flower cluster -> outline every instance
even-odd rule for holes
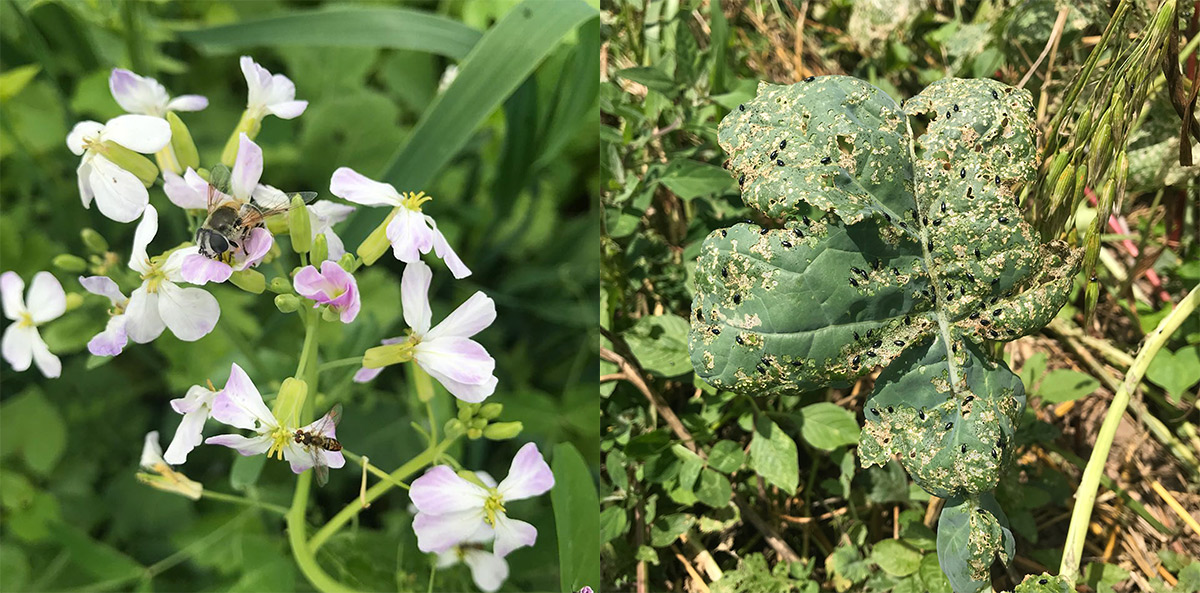
[[[125,271],[98,233],[84,234],[85,245],[104,256],[89,263],[69,253],[59,257],[70,261],[84,292],[103,298],[108,322],[86,345],[93,356],[118,356],[131,343],[148,344],[167,330],[182,341],[200,341],[220,323],[221,309],[214,292],[226,281],[247,292],[262,294],[269,281],[256,267],[282,255],[274,236],[283,222],[300,265],[268,283],[282,312],[302,311],[309,332],[323,321],[350,324],[358,320],[363,297],[354,274],[361,266],[373,264],[390,247],[394,257],[405,265],[401,281],[401,305],[407,332],[365,352],[355,382],[369,382],[388,366],[412,362],[410,369],[428,387],[417,394],[424,401],[433,396],[430,378],[459,400],[460,414],[446,425],[446,438],[513,439],[521,429],[520,422],[492,422],[500,413],[500,404],[482,404],[496,391],[495,360],[474,337],[496,321],[495,301],[479,290],[435,325],[429,295],[434,270],[421,259],[430,254],[442,261],[456,280],[472,274],[423,207],[432,199],[423,193],[398,192],[393,185],[368,178],[348,167],[337,168],[330,180],[329,193],[356,205],[390,208],[376,230],[351,254],[333,227],[354,213],[355,206],[284,192],[264,183],[264,153],[254,141],[267,114],[291,120],[307,109],[290,80],[242,56],[240,66],[248,86],[247,105],[216,166],[201,169],[197,148],[177,112],[205,110],[208,100],[196,94],[172,98],[160,82],[119,68],[112,71],[109,83],[113,98],[128,113],[104,122],[80,121],[66,138],[67,147],[82,159],[77,171],[80,200],[115,222],[137,222]],[[340,404],[316,422],[301,424],[316,375],[300,372],[283,382],[270,409],[248,374],[235,362],[222,389],[196,384],[169,405],[182,417],[164,454],[155,431],[146,436],[139,479],[151,486],[199,499],[204,487],[175,470],[199,444],[225,445],[243,455],[263,455],[286,461],[297,475],[315,467],[319,484],[346,461],[336,434]],[[531,524],[507,516],[506,503],[543,494],[554,485],[554,476],[535,444],[520,448],[505,479],[498,484],[485,473],[456,472],[448,465],[435,465],[410,485],[419,549],[438,555],[438,567],[465,562],[481,590],[495,591],[509,574],[505,556],[517,548],[533,545],[538,533]],[[68,293],[49,271],[34,275],[27,295],[22,279],[12,271],[0,275],[4,315],[12,321],[3,333],[2,356],[15,370],[24,371],[34,363],[47,378],[59,377],[63,365],[40,335],[39,328],[79,306],[84,297]],[[152,254],[149,247],[159,231],[160,210],[151,204],[150,190],[160,181],[168,206],[160,213],[191,221],[193,240]],[[251,434],[233,432],[203,438],[209,419]],[[306,339],[301,369],[317,359]]]

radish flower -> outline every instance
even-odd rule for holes
[[[295,100],[295,84],[285,76],[280,74],[273,75],[248,56],[241,56],[240,65],[248,86],[247,113],[256,120],[262,120],[268,113],[284,119],[292,119],[302,114],[309,102]]]
[[[160,117],[165,117],[168,111],[200,111],[207,107],[208,101],[205,97],[198,95],[184,95],[171,99],[164,87],[153,78],[139,76],[131,71],[115,67],[110,75],[109,86],[113,97],[122,108],[129,113]]]
[[[129,300],[121,291],[116,283],[106,276],[81,277],[78,282],[90,293],[109,298],[112,305],[110,311],[110,317],[105,329],[90,340],[88,344],[88,349],[91,354],[98,356],[116,356],[122,352],[128,341],[125,311],[128,305]]]
[[[46,378],[58,378],[61,372],[61,363],[58,357],[51,353],[39,333],[38,326],[62,316],[66,309],[66,295],[59,281],[49,272],[38,272],[34,277],[28,292],[28,299],[23,297],[25,286],[19,275],[11,271],[0,274],[0,296],[5,317],[13,321],[5,330],[0,345],[0,352],[15,371],[26,371],[33,362]]]
[[[309,212],[312,237],[314,241],[318,235],[325,235],[328,252],[327,259],[337,261],[346,253],[343,241],[335,232],[332,227],[334,224],[344,221],[356,208],[327,200],[321,200],[307,206]]]
[[[316,302],[315,306],[327,305],[339,314],[340,320],[344,323],[351,323],[356,317],[362,305],[355,278],[337,263],[326,259],[321,264],[320,272],[312,265],[307,266],[298,272],[294,279],[294,287],[298,294]]]
[[[170,404],[173,409],[183,417],[169,446],[164,457],[167,462],[173,465],[179,465],[185,462],[188,454],[202,442],[202,430],[207,419],[211,416],[213,404],[218,392],[214,391],[202,386],[194,385],[188,391],[184,397],[171,400]]]
[[[147,472],[139,472],[136,477],[139,481],[157,489],[182,495],[196,501],[202,497],[203,489],[202,485],[190,479],[182,473],[174,469],[165,461],[159,441],[159,435],[157,431],[152,431],[146,435],[140,461],[140,467]]]
[[[143,284],[131,294],[125,313],[125,330],[129,339],[137,343],[147,343],[158,337],[168,327],[174,335],[183,341],[195,341],[212,331],[220,316],[219,304],[213,296],[201,288],[181,288],[175,283],[184,281],[181,270],[184,259],[199,252],[195,246],[178,249],[165,256],[149,257],[146,248],[157,232],[157,212],[153,206],[147,206],[143,217],[136,230],[129,267],[140,274]]]
[[[502,557],[483,548],[482,544],[492,541],[493,537],[490,531],[485,531],[444,552],[438,554],[436,565],[438,569],[448,568],[457,564],[462,563],[468,566],[473,580],[477,587],[484,592],[490,593],[498,590],[507,578],[509,573],[509,567],[507,561]]]
[[[110,120],[105,124],[89,120],[78,123],[68,135],[67,145],[73,153],[82,157],[77,173],[80,196],[85,208],[89,208],[94,198],[102,215],[119,222],[130,222],[139,217],[149,202],[147,187],[138,176],[116,164],[112,159],[125,160],[112,152],[117,149],[105,144],[110,141],[120,147],[145,154],[154,154],[168,145],[171,135],[170,126],[165,119],[144,115],[123,115]]]
[[[393,216],[386,228],[386,235],[392,246],[394,256],[399,260],[409,264],[420,261],[420,256],[433,250],[437,257],[442,258],[457,279],[469,276],[471,272],[452,249],[438,228],[433,218],[422,213],[421,206],[431,199],[422,193],[398,193],[392,185],[372,180],[347,167],[341,167],[335,171],[331,179],[330,191],[335,195],[352,202],[367,206],[393,206]]]

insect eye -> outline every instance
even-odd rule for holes
[[[215,233],[209,234],[209,245],[217,254],[223,253],[228,250],[229,246],[228,242],[222,235]]]

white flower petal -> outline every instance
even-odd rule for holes
[[[503,513],[497,513],[494,528],[495,533],[494,554],[502,558],[506,556],[515,549],[526,546],[531,546],[536,542],[537,534],[536,528],[527,522],[509,518]]]
[[[324,233],[327,245],[327,260],[340,261],[341,257],[346,253],[342,239],[331,229],[327,229]]]
[[[498,383],[498,379],[493,376],[478,384],[469,384],[456,381],[442,374],[439,370],[425,366],[418,360],[418,364],[456,398],[468,403],[479,403],[493,394]]]
[[[77,169],[77,182],[81,200],[85,209],[89,209],[95,195],[91,187],[90,175],[92,171],[91,158],[85,156]]]
[[[228,434],[209,437],[203,442],[207,444],[221,445],[235,449],[243,456],[251,456],[265,453],[270,447],[272,443],[272,439],[270,435],[260,435],[249,438],[235,434]]]
[[[68,147],[76,156],[82,156],[85,151],[85,140],[90,139],[96,139],[104,129],[104,125],[95,121],[88,120],[77,123],[73,128],[69,134],[66,141]]]
[[[398,206],[402,203],[399,194],[392,185],[372,180],[347,167],[339,167],[332,175],[330,185],[330,192],[336,196],[358,204],[369,206]]]
[[[442,233],[438,229],[432,217],[424,216],[432,230],[432,244],[435,255],[442,259],[450,270],[456,279],[460,279],[470,276],[471,272],[454,250],[452,249]]]
[[[323,231],[335,224],[343,221],[351,214],[355,211],[355,207],[327,200],[319,200],[307,206],[313,219],[317,221],[313,225]]]
[[[483,550],[469,549],[463,552],[463,561],[470,569],[473,581],[483,591],[490,593],[498,590],[508,576],[509,568],[506,560],[497,555]]]
[[[194,245],[174,250],[161,265],[160,270],[168,280],[173,282],[188,281],[184,276],[183,271],[184,265],[194,256],[199,256],[199,247]]]
[[[128,338],[136,343],[147,343],[158,337],[166,327],[159,313],[158,294],[149,292],[144,284],[132,293],[124,315],[126,319],[125,328]]]
[[[251,140],[244,132],[239,135],[239,147],[230,180],[232,195],[243,200],[249,200],[253,195],[263,171],[263,160],[261,148]]]
[[[17,323],[12,323],[5,330],[3,336],[0,340],[0,353],[15,371],[24,371],[29,368],[33,358],[34,340],[39,339],[36,328],[29,326],[22,326]]]
[[[79,276],[79,283],[90,293],[95,295],[107,297],[114,306],[123,305],[127,299],[120,289],[116,282],[106,276],[93,276],[87,277]]]
[[[415,507],[422,513],[441,515],[476,509],[482,510],[489,493],[479,486],[457,475],[449,466],[441,465],[428,470],[411,484],[409,495]]]
[[[185,414],[194,412],[203,408],[206,410],[211,410],[213,400],[218,392],[210,390],[203,386],[197,385],[192,385],[183,398],[178,398],[170,400],[170,405],[174,411],[180,414]]]
[[[165,119],[147,115],[122,115],[110,120],[105,124],[102,136],[107,140],[111,140],[129,149],[146,154],[152,154],[160,150],[169,144],[171,136],[170,125]]]
[[[434,339],[423,339],[414,349],[414,358],[424,368],[457,382],[468,384],[482,384],[490,378],[495,368],[495,361],[480,344],[467,338],[457,337],[442,337]]]
[[[224,387],[213,400],[212,417],[223,423],[243,429],[255,429],[256,423],[265,426],[276,426],[277,422],[271,412],[265,405],[259,392],[243,369],[235,363],[231,367],[230,376]]]
[[[32,354],[34,362],[45,377],[50,378],[56,378],[60,376],[61,372],[61,363],[60,359],[49,351],[48,347],[41,337],[36,328],[30,328],[32,331]]]
[[[508,475],[500,484],[498,489],[505,502],[524,499],[543,494],[552,488],[555,482],[553,473],[534,443],[527,443],[518,452],[511,463]]]
[[[208,106],[208,101],[206,97],[198,95],[182,95],[169,101],[165,108],[169,111],[182,111],[189,112],[200,111],[204,109]]]
[[[51,273],[43,271],[35,274],[30,287],[27,302],[27,308],[33,321],[38,325],[60,317],[66,311],[66,295],[60,283]]]
[[[408,326],[419,336],[423,336],[429,331],[432,317],[428,294],[432,273],[429,267],[422,262],[416,261],[406,265],[405,269],[402,275],[401,289],[403,318]]]
[[[24,282],[16,272],[8,271],[0,275],[0,299],[2,299],[4,316],[11,320],[18,320],[22,313],[26,312],[24,300]]]
[[[123,169],[100,155],[96,155],[91,161],[91,167],[88,181],[99,210],[107,217],[118,222],[131,222],[140,216],[149,203],[149,195],[146,188],[137,176]]]
[[[287,101],[271,104],[267,106],[269,112],[283,119],[292,119],[302,114],[306,109],[308,105],[307,101],[299,100],[301,101]]]
[[[220,309],[216,298],[202,288],[181,288],[169,281],[163,281],[159,288],[159,311],[163,321],[176,337],[184,341],[195,341],[212,331],[220,317]]]
[[[202,435],[203,427],[209,415],[208,407],[201,407],[184,415],[164,456],[165,460],[172,465],[178,465],[186,462],[187,456],[193,449],[201,444],[203,439]]]
[[[208,185],[190,166],[182,177],[168,170],[163,171],[164,183],[163,189],[172,203],[184,209],[208,209],[208,194],[207,189]],[[203,184],[198,188],[193,180],[198,180]]]
[[[126,112],[158,116],[161,115],[169,97],[164,87],[154,79],[140,76],[130,71],[119,68],[114,68],[109,79],[110,91],[117,102]]]
[[[140,461],[140,467],[150,470],[154,469],[157,464],[165,463],[159,441],[159,433],[156,431],[151,431],[145,436],[143,449]]]
[[[150,242],[156,236],[158,225],[157,210],[151,205],[147,205],[135,232],[129,265],[130,268],[144,274],[150,271],[149,259],[147,248]]]
[[[418,548],[422,551],[428,553],[440,553],[468,539],[481,528],[487,528],[483,508],[442,515],[433,515],[426,513],[418,513],[413,519],[413,529],[418,539]]]
[[[128,338],[126,331],[126,315],[122,314],[110,318],[104,330],[93,337],[88,343],[88,351],[95,356],[114,356],[119,355],[127,344]]]
[[[434,237],[434,231],[430,229],[420,213],[401,207],[386,228],[386,235],[392,244],[394,256],[399,260],[407,263],[411,263],[419,261],[420,254],[429,252],[433,245]]]
[[[496,320],[496,311],[494,301],[482,292],[476,292],[472,296],[426,334],[426,339],[436,339],[440,337],[458,337],[469,338],[491,325]]]

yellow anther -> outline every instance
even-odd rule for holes
[[[20,318],[17,323],[17,327],[31,327],[36,326],[29,312],[20,312]]]
[[[505,513],[505,509],[503,505],[503,501],[499,492],[494,489],[489,489],[490,493],[484,505],[485,515],[485,519],[489,526],[495,527],[496,515]]]
[[[402,206],[411,210],[419,212],[421,211],[421,206],[426,202],[432,200],[432,197],[427,196],[422,192],[405,192],[402,196]]]

